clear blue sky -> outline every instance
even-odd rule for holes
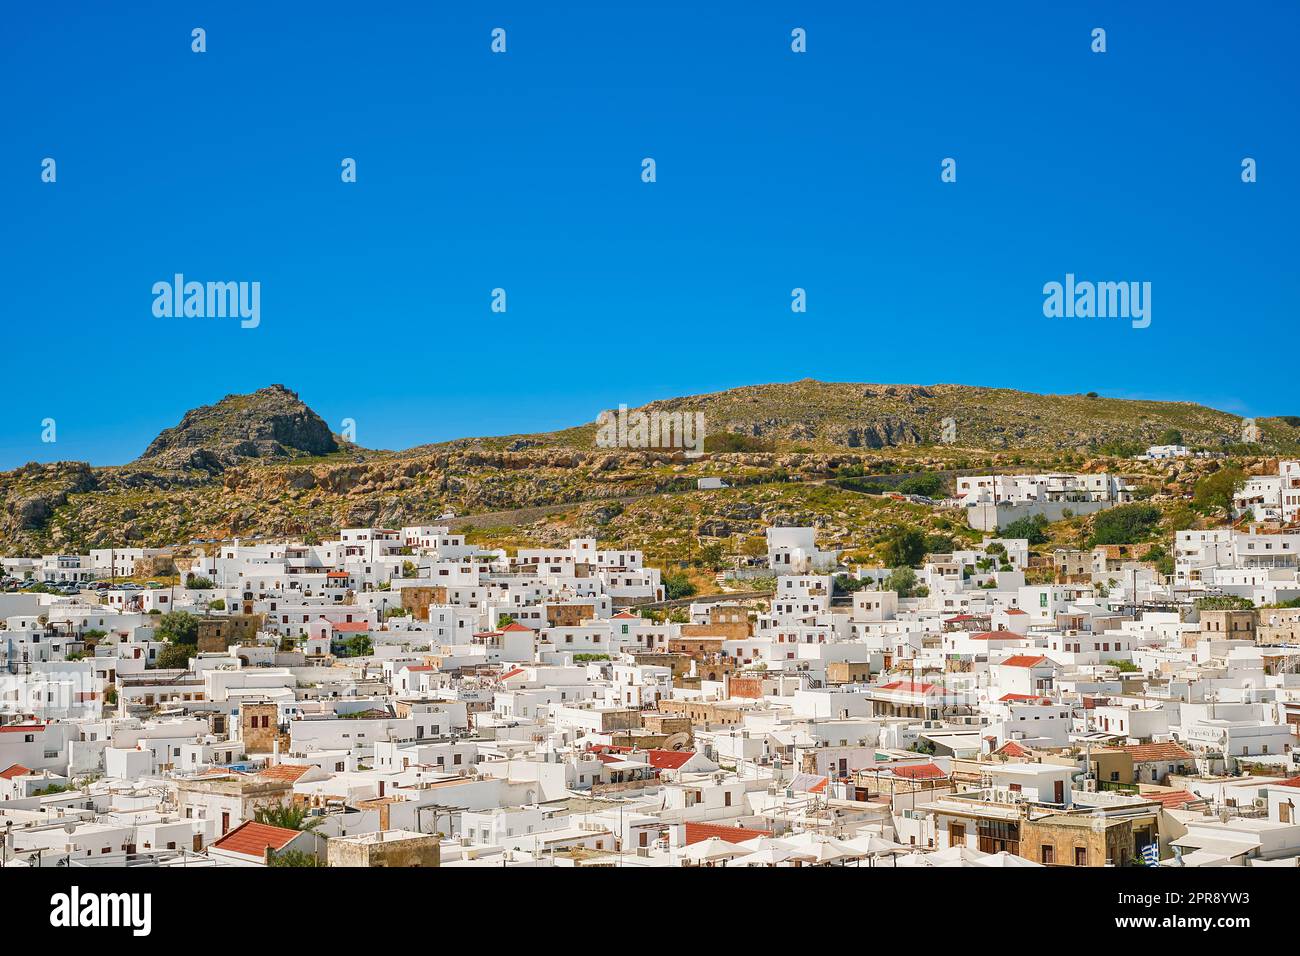
[[[1300,19],[1295,3],[924,3],[456,3],[84,2],[6,5],[0,37],[0,86],[5,97],[0,182],[6,407],[0,418],[0,468],[35,460],[129,461],[188,408],[277,381],[297,390],[334,428],[353,417],[360,444],[392,448],[468,435],[539,431],[593,420],[602,407],[748,384],[799,379],[972,384],[1201,401],[1239,414],[1300,414],[1292,370],[1269,363],[1293,352],[1297,339],[1297,47]],[[1153,283],[1153,325],[1140,331],[1121,321],[1044,319],[1041,286],[1065,276]],[[261,281],[262,326],[244,331],[234,320],[154,318],[150,286],[178,271],[192,279]],[[491,288],[508,290],[507,315],[489,312]],[[809,312],[791,314],[790,289],[807,288]],[[1258,159],[1259,183],[1240,182],[1242,157]],[[790,52],[791,28],[807,28],[808,53]],[[340,182],[341,158],[358,160],[358,183]],[[1090,53],[1090,30],[1106,28],[1108,53]],[[958,160],[958,183],[940,183],[942,158]],[[489,32],[507,29],[508,53],[492,55]],[[657,159],[658,183],[639,181],[644,156]],[[193,27],[206,28],[208,53],[190,52]],[[57,159],[58,183],[39,181],[45,156]],[[58,443],[40,442],[45,417],[57,420]]]

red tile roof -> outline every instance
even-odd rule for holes
[[[31,724],[11,724],[0,726],[0,732],[7,732],[11,733],[43,731],[46,725],[39,723],[33,723]]]
[[[771,836],[771,831],[704,823],[692,823],[688,822],[684,824],[685,834],[684,845],[691,845],[713,837],[717,837],[731,843],[741,843],[755,838]]]
[[[262,859],[268,846],[277,852],[299,835],[300,831],[262,824],[252,821],[246,821],[212,844],[214,848]]]
[[[1014,655],[999,662],[1002,666],[1007,666],[1023,668],[1029,668],[1037,666],[1049,660],[1044,656]]]
[[[1014,741],[1007,741],[1004,745],[996,750],[995,753],[1005,756],[1018,758],[1026,756],[1029,752]]]
[[[1158,761],[1186,760],[1191,759],[1191,754],[1176,743],[1171,742],[1149,744],[1127,745],[1115,748],[1108,748],[1125,751],[1131,755],[1135,763]]]
[[[695,756],[695,751],[691,750],[676,751],[672,750],[650,749],[641,752],[641,758],[651,765],[654,769],[661,770],[667,769],[672,770],[678,769]],[[621,746],[607,745],[602,745],[591,749],[604,753],[611,753],[627,755],[632,753],[633,748]]]
[[[941,689],[938,685],[930,684],[917,683],[910,681],[899,680],[884,685],[880,685],[877,689],[882,690],[901,690],[907,692],[927,694]]]
[[[330,625],[333,630],[337,632],[367,632],[372,630],[372,625],[365,622],[338,622]]]
[[[1022,635],[1016,633],[1008,630],[1001,630],[999,631],[989,631],[976,633],[969,635],[969,639],[974,640],[1018,640],[1022,639]]]
[[[1050,702],[1051,698],[1041,695],[1034,695],[1015,693],[1008,693],[999,698],[999,702],[1032,702],[1045,701]]]
[[[527,632],[531,633],[531,628],[517,622],[512,622],[501,630],[502,633],[513,632]]]
[[[1009,609],[1005,609],[1004,613],[1011,615],[1027,615],[1027,612],[1021,609],[1015,608],[1011,608]]]
[[[1143,792],[1139,795],[1146,799],[1158,802],[1166,809],[1176,809],[1195,804],[1207,804],[1207,800],[1186,790],[1168,792],[1150,791]]]
[[[256,775],[266,779],[284,781],[292,783],[314,768],[310,765],[299,765],[280,764],[264,768]]]
[[[523,668],[516,667],[502,674],[499,679],[502,680],[507,680],[525,673]]]
[[[1283,786],[1296,788],[1300,788],[1300,776],[1297,776],[1269,785],[1274,786]]]
[[[35,771],[16,763],[6,769],[0,772],[0,778],[7,779],[13,779],[17,777],[31,774]]]

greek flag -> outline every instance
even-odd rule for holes
[[[1157,843],[1151,843],[1142,848],[1141,855],[1144,863],[1149,866],[1159,866],[1159,849]]]

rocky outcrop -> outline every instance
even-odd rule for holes
[[[167,467],[216,473],[243,459],[281,459],[302,456],[322,456],[338,451],[340,447],[325,421],[300,400],[297,394],[280,385],[273,385],[250,394],[227,396],[215,404],[188,411],[177,426],[164,430],[154,440],[138,460]]]

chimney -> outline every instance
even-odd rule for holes
[[[274,737],[273,742],[273,747],[271,761],[271,766],[277,766],[280,762],[280,740],[278,732]]]
[[[387,831],[390,827],[390,804],[386,802],[379,806],[379,828],[381,832]]]

